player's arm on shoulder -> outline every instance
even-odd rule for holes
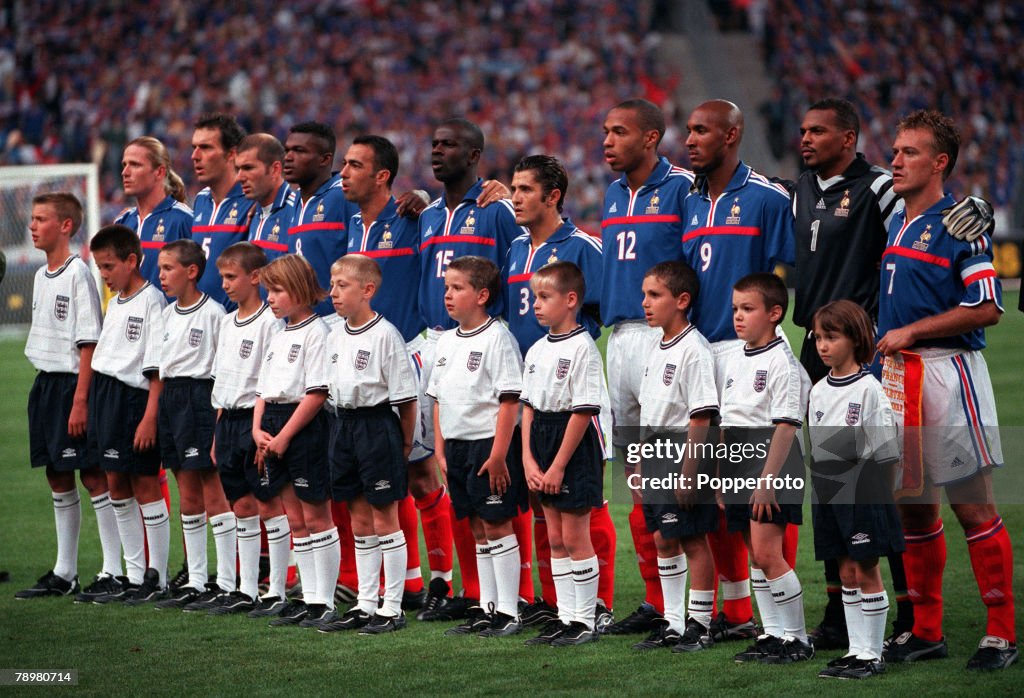
[[[948,233],[956,239],[969,242],[973,242],[984,234],[991,235],[995,227],[993,207],[987,200],[976,196],[968,196],[955,204],[942,210],[943,217],[942,222]]]
[[[400,217],[416,220],[424,209],[430,202],[429,194],[422,190],[413,190],[402,193],[396,200],[397,208],[397,212]]]
[[[491,179],[483,182],[480,196],[477,199],[477,206],[484,208],[503,199],[511,199],[511,192],[508,186],[498,180]]]

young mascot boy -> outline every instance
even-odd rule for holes
[[[437,401],[434,412],[436,452],[449,483],[453,505],[460,520],[469,517],[475,540],[481,608],[474,609],[463,623],[446,632],[453,634],[479,633],[486,638],[517,634],[521,629],[517,606],[520,569],[518,545],[511,520],[527,508],[527,492],[521,464],[508,450],[513,439],[522,384],[522,361],[511,334],[497,318],[487,316],[487,305],[499,292],[500,271],[492,261],[472,255],[452,260],[445,275],[445,307],[459,326],[440,335],[436,350],[436,359],[426,394]]]
[[[127,572],[127,582],[122,589],[96,599],[97,604],[122,600],[130,606],[161,600],[166,594],[170,528],[169,513],[159,480],[161,464],[157,440],[158,401],[163,387],[158,374],[160,348],[163,337],[163,311],[167,304],[164,295],[140,273],[143,253],[139,237],[128,227],[114,224],[98,231],[89,246],[103,281],[116,296],[109,301],[103,329],[93,357],[94,380],[90,396],[90,440],[95,444],[111,490]],[[146,563],[146,545],[149,553],[148,570]]]
[[[729,530],[741,532],[752,557],[752,581],[765,633],[747,650],[735,656],[737,662],[787,663],[811,659],[815,653],[807,638],[800,581],[783,556],[783,543],[787,525],[802,523],[803,460],[796,436],[804,420],[810,387],[809,378],[777,331],[789,302],[784,282],[772,273],[756,273],[744,277],[735,284],[733,294],[733,321],[737,336],[745,342],[744,349],[726,364],[721,412],[730,453],[742,446],[753,446],[755,455],[741,464],[719,463],[723,477],[757,478],[758,487],[726,494],[726,514]]]
[[[328,367],[331,393],[338,419],[332,422],[329,455],[334,500],[347,502],[354,536],[358,583],[358,603],[342,619],[320,626],[321,631],[361,628],[360,634],[380,634],[402,629],[407,624],[401,606],[406,573],[407,547],[405,535],[400,526],[398,508],[407,493],[407,461],[417,417],[417,384],[401,332],[370,306],[382,278],[380,267],[372,258],[352,253],[336,261],[331,270],[331,296],[336,312],[346,321],[328,337]],[[377,610],[382,563],[385,583],[382,606]]]
[[[190,581],[170,597],[156,604],[156,608],[180,608],[190,611],[206,610],[209,602],[222,592],[234,591],[236,583],[236,521],[225,496],[211,456],[216,416],[211,402],[213,360],[224,310],[222,306],[196,287],[207,263],[202,248],[193,240],[177,240],[160,249],[158,264],[161,284],[165,293],[177,300],[163,310],[164,330],[160,359],[160,377],[164,384],[159,403],[158,429],[162,461],[175,475],[179,487],[180,509]],[[208,586],[206,522],[208,514],[217,549],[218,565],[217,584]]]
[[[274,482],[260,477],[255,464],[256,448],[252,438],[253,413],[260,368],[271,338],[284,327],[259,295],[259,270],[268,263],[264,251],[251,242],[238,242],[226,248],[216,260],[224,292],[238,308],[224,317],[221,323],[213,369],[214,379],[212,403],[218,413],[212,454],[225,493],[237,520],[239,590],[226,591],[211,601],[209,611],[211,615],[251,612],[263,617],[285,607],[285,586],[290,548],[290,529],[278,494],[285,481],[281,476]],[[269,589],[256,610],[261,540],[260,519],[266,525],[270,564]]]
[[[88,397],[92,376],[91,359],[100,334],[101,320],[98,294],[86,264],[70,251],[70,240],[82,223],[82,206],[76,197],[68,193],[47,193],[33,198],[30,227],[34,246],[46,253],[47,265],[37,271],[33,288],[32,322],[24,354],[38,371],[29,398],[30,465],[44,468],[52,492],[57,534],[57,559],[53,569],[41,577],[33,587],[15,593],[18,599],[78,593],[77,564],[81,512],[74,474],[76,469],[94,504],[104,555],[103,569],[85,593],[106,594],[120,587],[121,564],[116,525],[105,477],[87,452],[86,431]]]
[[[551,568],[557,595],[558,618],[525,644],[575,645],[595,641],[600,637],[595,628],[599,564],[590,535],[591,508],[602,504],[603,447],[593,419],[607,399],[601,356],[592,338],[576,318],[586,291],[583,273],[574,263],[562,261],[545,266],[533,274],[530,285],[535,296],[534,311],[538,321],[551,329],[548,335],[537,341],[527,354],[521,399],[524,405],[522,430],[524,471],[529,489],[540,494],[551,551]]]
[[[659,478],[682,471],[683,479],[678,502],[672,492],[644,488],[644,514],[658,550],[658,567],[665,607],[664,619],[645,641],[633,645],[634,649],[645,650],[666,647],[678,652],[703,650],[713,644],[710,629],[715,589],[714,565],[706,535],[718,528],[718,510],[711,487],[697,488],[697,475],[704,460],[698,457],[696,445],[705,443],[711,420],[718,416],[718,395],[715,382],[714,359],[708,341],[686,318],[700,291],[696,272],[684,262],[663,262],[649,269],[643,281],[643,307],[648,325],[662,329],[662,338],[648,357],[639,395],[641,424],[645,439],[657,438],[659,434],[678,442],[685,428],[690,451],[683,462],[644,460],[642,475]],[[685,593],[688,575],[690,580],[689,602],[687,607]]]

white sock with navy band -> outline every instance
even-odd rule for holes
[[[185,540],[185,549],[189,574],[189,586],[201,592],[205,591],[205,587],[208,580],[207,553],[207,534],[206,529],[207,517],[206,512],[194,515],[181,515],[183,536]]]
[[[668,558],[657,557],[657,564],[664,601],[664,617],[668,624],[668,628],[682,634],[684,630],[686,601],[685,594],[688,571],[686,558],[684,554]]]
[[[762,570],[751,566],[750,581],[761,619],[764,635],[782,638],[784,633],[782,622],[772,595],[772,591]]]
[[[355,536],[354,540],[355,556],[358,583],[357,598],[357,605],[359,609],[371,616],[377,612],[382,560],[382,554],[378,535]]]
[[[496,609],[498,597],[495,578],[495,573],[490,552],[490,543],[476,544],[476,558],[479,584],[480,588],[480,605],[484,612],[489,614]]]
[[[558,618],[562,623],[567,625],[574,620],[576,607],[575,594],[575,586],[573,576],[573,561],[569,556],[562,558],[551,558],[551,570],[557,601]]]
[[[884,640],[887,615],[889,606],[887,593],[884,589],[877,593],[865,594],[861,591],[862,631],[862,646],[857,656],[861,659],[880,659]]]
[[[267,596],[284,599],[286,595],[286,585],[291,549],[291,529],[286,515],[281,515],[263,521],[267,533],[269,566],[270,564],[269,580]]]
[[[516,618],[518,617],[518,593],[521,569],[521,562],[519,556],[519,543],[514,534],[489,542],[490,555],[497,598],[495,606],[497,612]]]
[[[239,590],[251,599],[255,599],[258,593],[259,561],[261,544],[260,537],[260,521],[258,516],[237,517],[237,539]],[[220,561],[218,556],[218,565]]]
[[[791,569],[783,575],[775,579],[767,580],[786,637],[794,638],[806,644],[808,642],[806,630],[802,593],[802,588],[794,570]]]
[[[116,518],[108,491],[100,495],[91,498],[96,517],[99,537],[103,554],[103,561],[102,572],[115,577],[122,575],[121,554],[121,542]]]
[[[221,591],[226,592],[236,591],[237,583],[237,523],[235,515],[232,510],[209,518],[209,523],[214,539],[217,556],[217,584]]]
[[[714,600],[715,592],[712,590],[696,590],[691,588],[689,591],[688,600],[687,613],[689,617],[694,619],[707,629],[710,627],[714,608]]]
[[[337,528],[333,527],[328,530],[312,534],[311,539],[311,547],[315,565],[317,592],[317,603],[325,605],[329,610],[335,607],[334,593],[340,565],[340,544]]]
[[[148,567],[154,569],[158,572],[160,589],[164,589],[167,585],[167,572],[169,552],[170,526],[169,515],[165,500],[161,498],[152,502],[140,505],[144,525],[149,556]]]
[[[380,615],[390,617],[398,617],[401,613],[401,604],[404,588],[408,558],[407,542],[403,531],[400,529],[393,533],[379,536],[379,540],[383,564],[384,582],[383,604],[380,610]]]
[[[114,513],[120,540],[120,545],[123,550],[126,575],[131,584],[141,584],[146,567],[145,548],[145,536],[143,522],[139,506],[134,497],[119,500],[111,499],[111,503]]]
[[[586,625],[589,630],[594,630],[598,584],[600,572],[599,560],[596,555],[590,558],[572,561],[571,566],[573,579],[575,603],[574,620]]]
[[[52,492],[57,541],[57,556],[53,570],[56,575],[67,581],[73,580],[77,575],[78,544],[81,525],[81,514],[80,499],[77,488],[66,492]]]
[[[317,603],[317,582],[316,567],[311,548],[311,537],[306,537],[293,539],[293,552],[298,570],[303,593],[303,601],[307,604]]]
[[[849,649],[845,656],[856,657],[863,649],[863,620],[861,592],[859,588],[848,588],[843,586],[841,590],[844,614],[847,626],[849,642]]]

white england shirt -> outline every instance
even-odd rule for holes
[[[221,323],[225,313],[224,307],[204,293],[197,302],[191,306],[183,308],[176,302],[166,307],[163,312],[164,322],[164,334],[160,358],[160,379],[183,377],[199,379],[208,379],[212,377],[214,359]]]
[[[163,335],[163,312],[167,304],[164,294],[148,281],[131,296],[123,297],[119,295],[109,300],[102,333],[94,353],[92,366],[95,371],[114,378],[133,388],[148,390],[150,382],[145,374],[159,371],[160,352]]]
[[[646,359],[646,366],[640,389],[641,425],[647,427],[687,427],[692,414],[710,410],[718,411],[719,407],[717,390],[715,382],[715,366],[709,343],[694,325],[690,325],[677,336],[659,342]]]
[[[350,326],[348,320],[336,326],[328,337],[328,353],[331,400],[338,408],[351,409],[388,403],[396,405],[417,400],[418,382],[414,375],[404,339],[395,326],[378,313],[369,321],[356,329]]]
[[[724,371],[725,383],[722,390],[721,419],[723,427],[764,427],[780,423],[788,423],[801,427],[804,420],[811,384],[806,372],[796,359],[783,338],[776,338],[763,347],[747,349],[730,356]]]
[[[86,264],[76,255],[72,255],[56,270],[50,273],[45,265],[36,272],[33,288],[32,319],[24,354],[38,371],[78,374],[80,361],[80,346],[94,344],[99,340],[102,324],[99,298],[95,282]]]
[[[213,369],[214,385],[212,393],[212,402],[215,409],[245,409],[254,407],[257,396],[257,384],[262,363],[268,349],[272,336],[284,328],[284,321],[275,318],[268,304],[263,303],[259,310],[245,319],[239,320],[237,310],[222,318]]]
[[[602,405],[609,401],[600,353],[585,327],[581,326],[565,334],[548,334],[536,342],[528,351],[524,362],[523,389],[519,399],[540,412],[580,412],[599,413]]]
[[[261,367],[257,387],[257,396],[268,402],[298,404],[308,392],[328,390],[328,382],[325,359],[328,327],[321,317],[314,314],[299,323],[287,326],[272,337]]]
[[[860,460],[881,463],[891,462],[899,458],[896,421],[890,403],[877,379],[866,368],[858,372],[841,378],[834,378],[831,373],[813,387],[810,393],[808,412],[808,422],[813,458],[818,461],[834,460],[837,455],[851,456],[846,447],[853,447]],[[841,437],[841,445],[834,441]]]

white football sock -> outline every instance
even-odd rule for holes
[[[255,599],[258,594],[258,587],[260,548],[260,521],[258,516],[237,518],[237,539],[239,578],[239,590],[250,598]],[[218,566],[220,561],[218,552]]]
[[[807,637],[801,586],[795,571],[791,569],[780,577],[767,581],[777,609],[783,628],[786,637],[791,637],[807,644]]]
[[[266,595],[284,599],[286,594],[286,584],[291,552],[291,532],[289,523],[286,515],[281,515],[263,521],[267,532],[268,548],[268,555],[270,566],[268,591]]]
[[[848,630],[849,648],[846,656],[856,657],[864,648],[862,600],[860,588],[851,589],[843,586],[841,591],[844,613]]]
[[[514,618],[518,618],[518,593],[521,569],[518,540],[515,535],[510,535],[500,539],[489,542],[490,555],[497,600],[495,605],[496,611]]]
[[[236,590],[237,584],[237,524],[235,514],[231,511],[210,517],[209,523],[213,534],[217,556],[217,584],[222,592],[232,592]]]
[[[696,590],[691,588],[689,591],[687,612],[690,617],[696,620],[706,628],[709,628],[712,618],[714,606],[714,590]]]
[[[145,552],[145,533],[140,509],[134,496],[125,499],[117,500],[111,499],[112,506],[120,539],[120,545],[124,552],[125,570],[129,582],[133,584],[141,584],[145,570],[146,563]]]
[[[408,559],[407,542],[403,531],[399,530],[393,533],[379,536],[379,541],[383,563],[384,581],[383,607],[379,610],[381,615],[389,617],[396,617],[401,614],[401,602],[404,588]]]
[[[764,635],[782,638],[784,633],[781,620],[769,586],[766,578],[762,570],[751,567],[750,580],[754,595],[761,618]]]
[[[682,634],[684,630],[684,618],[686,602],[685,594],[688,569],[685,555],[681,554],[670,558],[657,557],[658,570],[664,601],[664,617],[668,624],[668,628]]]
[[[333,527],[328,530],[316,533],[311,536],[311,546],[315,563],[318,598],[317,603],[325,605],[329,609],[334,609],[334,592],[339,572],[341,552],[337,527]]]
[[[579,560],[573,560],[571,564],[575,596],[575,603],[574,620],[586,625],[589,630],[593,630],[595,618],[598,585],[600,570],[599,560],[596,555],[590,558]]]
[[[102,572],[115,577],[122,575],[121,554],[121,542],[116,518],[108,491],[91,499],[96,517],[99,537],[103,554],[103,561]]]
[[[572,622],[575,617],[576,602],[575,597],[575,586],[573,576],[573,562],[570,557],[558,558],[551,557],[551,571],[557,599],[558,616],[560,621],[566,625]]]
[[[207,536],[206,527],[207,519],[206,512],[194,515],[182,515],[181,519],[189,574],[189,586],[200,591],[204,591],[208,580],[207,553]]]
[[[484,612],[489,614],[494,610],[497,604],[497,591],[495,579],[495,573],[490,552],[490,544],[476,545],[476,557],[479,583],[480,587],[480,605]]]
[[[378,611],[378,597],[380,586],[380,579],[382,556],[378,535],[354,537],[355,557],[358,583],[357,598],[357,606],[365,613],[372,616]]]
[[[878,593],[866,594],[861,593],[861,608],[863,616],[862,625],[862,646],[857,658],[864,659],[880,659],[884,640],[886,623],[889,606],[887,593],[884,589]]]
[[[141,505],[141,509],[149,555],[149,568],[155,569],[159,576],[159,582],[161,589],[167,587],[167,572],[169,552],[170,522],[166,503],[162,498],[155,501]]]
[[[52,491],[57,540],[57,555],[53,570],[56,575],[68,581],[72,581],[77,575],[78,542],[81,525],[81,515],[80,498],[77,489],[60,493]]]
[[[303,601],[307,604],[317,603],[317,579],[315,562],[311,548],[311,537],[306,537],[293,539],[293,552],[298,570],[303,592]]]

